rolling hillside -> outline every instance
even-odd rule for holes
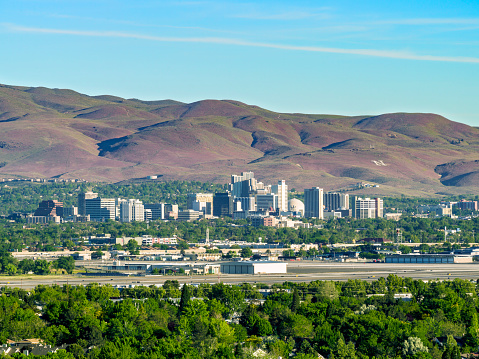
[[[344,189],[358,182],[367,182],[380,185],[369,192],[374,194],[395,193],[421,194],[474,192],[479,185],[479,130],[434,114],[400,113],[352,117],[325,115],[275,113],[261,108],[230,100],[206,100],[188,104],[170,100],[156,101],[145,101],[108,96],[88,96],[69,90],[23,87],[0,85],[0,176],[56,177],[73,178],[113,182],[155,174],[167,179],[207,180],[226,183],[230,174],[253,170],[262,181],[272,183],[279,179],[286,179],[292,188],[301,189],[312,186],[321,186],[327,190]]]

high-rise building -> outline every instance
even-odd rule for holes
[[[211,193],[191,193],[187,195],[187,209],[191,209],[198,210],[198,204],[194,205],[195,202],[205,203],[205,206],[201,205],[203,211],[205,215],[212,215],[213,213],[213,199],[214,195]],[[204,207],[204,212],[203,210]]]
[[[352,213],[354,217],[362,219],[367,218],[379,218],[383,217],[383,200],[380,198],[376,198],[372,199],[368,198],[361,198],[354,196],[352,202],[353,204]]]
[[[256,210],[259,211],[267,211],[271,210],[275,211],[278,206],[278,196],[275,194],[271,193],[269,194],[258,194],[256,197]]]
[[[315,218],[322,219],[324,218],[323,195],[323,189],[318,187],[312,187],[314,188],[304,190],[304,217],[309,218]]]
[[[55,200],[47,200],[39,203],[39,206],[34,213],[34,216],[63,216],[63,203]]]
[[[288,210],[288,187],[285,182],[285,180],[278,181],[278,184],[276,185],[271,186],[271,192],[277,195],[278,197],[278,207],[280,212],[287,212]]]
[[[213,200],[213,215],[218,217],[227,216],[232,216],[233,212],[233,197],[231,193],[229,192],[225,192],[227,193],[215,193]]]
[[[93,199],[98,197],[98,194],[90,191],[88,192],[83,192],[78,194],[77,204],[78,208],[78,214],[81,215],[86,215],[86,202],[84,202],[88,199]]]
[[[213,212],[212,209],[212,202],[206,202],[198,201],[199,200],[192,202],[192,207],[187,209],[191,209],[195,211],[201,212],[203,217],[207,218],[211,217]]]
[[[459,209],[463,210],[476,211],[478,210],[478,201],[469,201],[462,199],[461,201],[456,203],[456,205]]]
[[[120,203],[120,222],[141,222],[145,220],[144,211],[144,207],[142,201],[135,199],[129,199]]]
[[[346,194],[333,192],[331,193],[324,193],[323,198],[323,202],[325,210],[329,211],[333,211],[341,209],[346,210],[350,208],[349,203],[349,194]]]
[[[78,208],[74,206],[70,206],[68,207],[63,207],[63,213],[62,215],[63,217],[76,216],[78,215]]]
[[[229,186],[229,190],[234,197],[249,197],[251,193],[255,192],[257,188],[257,182],[255,178],[253,172],[244,172],[240,175],[231,175],[231,182]]]
[[[160,219],[161,220],[166,219],[165,216],[165,208],[164,210],[165,204],[163,203],[157,203],[153,204],[144,204],[144,209],[146,210],[150,210],[151,212],[151,220],[156,220]]]
[[[116,200],[113,198],[103,198],[98,197],[94,198],[85,200],[85,209],[86,215],[90,215],[90,219],[93,221],[105,221],[109,219],[114,221],[116,218]]]
[[[256,202],[255,197],[236,197],[234,200],[236,204],[237,202],[241,203],[241,210],[246,212],[251,211],[256,211]]]
[[[144,221],[146,221],[147,222],[152,220],[152,210],[150,209],[146,209],[145,207],[144,212]]]

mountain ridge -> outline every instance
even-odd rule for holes
[[[72,90],[0,85],[0,159],[2,176],[8,176],[80,178],[113,182],[155,174],[165,179],[180,179],[227,182],[230,174],[253,170],[266,183],[285,178],[291,186],[300,189],[316,185],[331,190],[351,188],[356,182],[371,182],[380,186],[374,189],[375,193],[403,193],[432,194],[447,191],[454,193],[473,192],[479,185],[478,172],[479,129],[433,114],[396,113],[371,116],[349,116],[293,113],[279,113],[233,100],[201,100],[189,104],[172,100],[145,101],[108,95],[88,96]]]

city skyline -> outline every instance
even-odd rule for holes
[[[149,100],[171,99],[188,102],[206,99],[232,99],[280,112],[327,113],[342,115],[372,115],[391,112],[430,112],[442,115],[452,120],[479,126],[479,112],[475,98],[479,72],[478,32],[479,28],[479,8],[472,3],[427,2],[419,4],[412,1],[381,3],[377,1],[355,2],[349,0],[312,2],[303,0],[292,4],[286,1],[238,2],[220,1],[162,2],[142,1],[138,2],[114,1],[87,2],[81,1],[22,0],[0,4],[0,37],[5,55],[0,61],[0,65],[9,70],[0,77],[2,84],[67,88],[91,95],[111,94],[128,98],[134,97]]]

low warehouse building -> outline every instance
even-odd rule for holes
[[[221,273],[226,274],[283,274],[287,273],[287,263],[282,262],[264,261],[240,261],[236,262],[230,262],[221,264]]]
[[[406,263],[429,264],[442,264],[465,263],[472,263],[473,259],[472,256],[466,256],[468,255],[461,256],[450,254],[425,254],[421,255],[417,254],[416,255],[412,254],[413,255],[391,255],[385,257],[385,263]]]

